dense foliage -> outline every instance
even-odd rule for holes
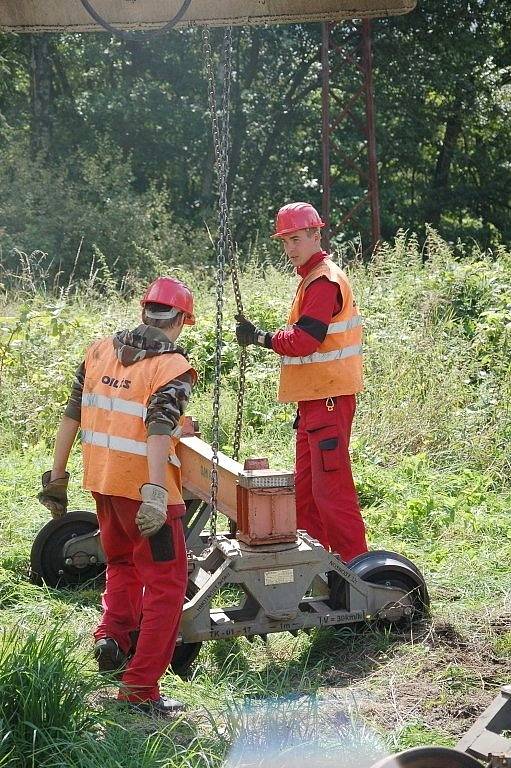
[[[501,249],[495,261],[482,252],[455,259],[452,249],[432,230],[423,249],[415,238],[399,234],[393,245],[384,245],[370,264],[352,264],[349,271],[365,318],[366,390],[359,403],[355,451],[362,462],[393,463],[398,456],[424,454],[439,467],[459,466],[491,471],[494,482],[506,482],[511,461],[510,385],[511,267],[510,254]],[[137,324],[139,315],[138,292],[130,299],[130,282],[125,282],[128,299],[116,291],[114,278],[104,263],[92,279],[70,288],[65,282],[58,294],[41,291],[42,280],[36,263],[25,261],[17,292],[5,292],[0,343],[0,420],[5,448],[25,448],[40,441],[52,443],[56,423],[66,399],[75,367],[81,361],[85,345],[95,336]],[[277,461],[292,463],[292,406],[277,404],[275,397],[279,357],[256,347],[249,356],[244,452],[269,452]],[[200,376],[193,407],[207,427],[211,407],[215,346],[215,298],[212,275],[205,271],[183,272],[196,292],[197,325],[185,329],[182,341],[189,349]],[[283,324],[296,279],[287,272],[254,257],[240,278],[247,315],[262,327],[272,330]],[[228,451],[232,433],[233,404],[238,388],[238,347],[234,337],[234,301],[228,288],[223,345],[223,449]]]
[[[117,279],[129,269],[152,271],[155,258],[206,263],[212,254],[204,224],[215,227],[215,189],[200,30],[186,30],[144,43],[119,41],[104,35],[0,36],[0,244],[2,259],[11,268],[18,263],[13,250],[46,252],[52,275],[58,270],[83,277],[89,273],[96,246]],[[482,246],[510,240],[509,182],[511,80],[510,9],[502,2],[423,0],[412,14],[374,23],[375,80],[383,234],[387,240],[401,227],[423,233],[424,222],[432,223],[446,239],[474,237]],[[295,25],[234,30],[234,77],[232,91],[232,158],[230,182],[235,234],[244,251],[257,236],[266,239],[276,206],[295,197],[320,204],[321,172],[320,25]],[[357,170],[342,166],[339,155],[334,155],[334,219],[339,220],[361,192]],[[339,100],[344,101],[359,87],[350,69],[338,62],[331,80]],[[336,144],[353,157],[361,150],[355,115],[340,126]],[[337,27],[336,40],[344,44],[353,33],[352,24]],[[349,225],[341,239],[357,236],[357,225]],[[217,49],[221,32],[212,34]]]

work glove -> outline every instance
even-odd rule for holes
[[[253,344],[271,349],[272,348],[271,341],[274,334],[258,328],[241,314],[237,314],[235,318],[237,320],[236,331],[236,337],[240,346],[247,346]]]
[[[68,502],[67,489],[70,475],[66,471],[62,477],[51,480],[51,470],[44,472],[41,479],[42,483],[42,491],[39,492],[37,498],[51,513],[53,518],[60,518],[66,514]]]
[[[167,518],[167,506],[168,494],[165,488],[155,484],[147,483],[141,486],[140,491],[142,499],[142,503],[139,508],[135,520],[140,532],[143,537],[148,538],[152,536],[160,530],[165,523]]]

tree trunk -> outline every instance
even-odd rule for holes
[[[50,36],[46,34],[31,35],[31,55],[30,59],[31,79],[31,148],[33,156],[38,155],[48,156],[51,148],[51,117],[52,85],[50,51]]]
[[[425,207],[425,220],[434,227],[438,227],[440,220],[448,201],[450,171],[456,146],[462,130],[462,111],[461,106],[458,102],[454,111],[449,117],[446,122],[443,142],[438,155],[429,198]]]
[[[261,43],[261,30],[252,28],[249,33],[251,37],[251,43],[248,55],[248,62],[242,73],[240,63],[241,57],[242,31],[238,29],[236,40],[236,69],[238,76],[232,85],[232,108],[233,112],[231,136],[232,142],[229,175],[229,189],[232,190],[237,176],[244,143],[246,139],[247,127],[247,116],[243,109],[243,102],[241,92],[243,79],[243,89],[249,90],[259,67]]]

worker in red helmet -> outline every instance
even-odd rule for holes
[[[181,422],[197,374],[176,342],[185,324],[194,324],[193,295],[186,285],[174,278],[160,277],[148,287],[141,301],[143,322],[132,330],[124,330],[90,344],[77,371],[71,394],[56,437],[53,467],[43,475],[39,500],[58,518],[67,512],[68,459],[77,431],[81,429],[83,461],[83,485],[95,498],[102,547],[106,557],[106,585],[102,598],[103,614],[95,633],[94,652],[101,672],[122,675],[118,697],[145,711],[166,715],[184,708],[179,701],[160,695],[158,682],[170,664],[174,652],[187,582],[187,558],[181,518],[186,511],[181,492],[179,463],[175,450]],[[136,650],[132,642],[138,632]]]
[[[321,248],[321,229],[324,223],[315,208],[308,203],[298,202],[283,206],[277,214],[274,237],[281,240],[286,254],[301,279],[291,309],[286,327],[274,333],[259,329],[242,315],[237,317],[236,336],[241,345],[255,344],[272,350],[281,357],[279,402],[298,402],[295,469],[297,525],[319,541],[325,548],[337,553],[347,562],[367,550],[364,525],[352,474],[349,450],[351,428],[356,406],[356,394],[362,390],[362,321],[347,276]]]

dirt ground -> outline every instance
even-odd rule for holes
[[[455,742],[461,738],[496,695],[502,685],[511,682],[511,659],[509,653],[499,653],[494,650],[499,638],[511,634],[511,612],[491,617],[484,617],[480,625],[469,623],[462,631],[445,621],[435,621],[404,640],[404,644],[397,644],[373,658],[374,669],[367,679],[358,681],[356,688],[362,693],[357,699],[359,711],[365,718],[390,732],[395,732],[415,721],[425,730],[430,729]]]

